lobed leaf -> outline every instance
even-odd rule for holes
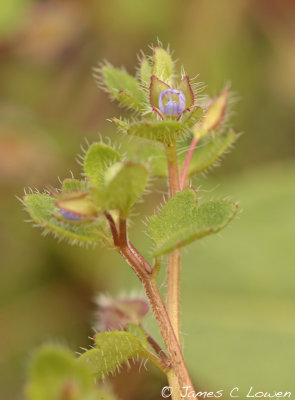
[[[195,240],[219,231],[225,227],[230,222],[237,212],[237,207],[235,204],[225,200],[212,201],[197,205],[197,197],[195,191],[191,189],[187,189],[178,193],[166,203],[158,215],[151,217],[148,227],[148,234],[154,242],[156,246],[154,253],[154,257],[169,253],[175,249],[188,244]]]
[[[91,222],[83,223],[70,223],[59,217],[59,210],[55,205],[56,199],[48,194],[30,194],[25,196],[23,200],[25,205],[26,209],[36,224],[48,231],[52,232],[56,236],[67,238],[73,243],[95,243],[106,238],[106,222],[103,216]]]
[[[124,71],[113,67],[108,65],[104,65],[101,70],[102,77],[107,89],[112,96],[114,98],[129,108],[133,109],[137,111],[143,111],[145,108],[146,98],[145,100],[145,95],[139,84],[135,78]]]
[[[93,185],[98,186],[103,182],[104,176],[105,171],[113,164],[121,160],[121,155],[117,151],[111,147],[102,143],[93,143],[89,148],[85,156],[84,163],[84,171],[86,175],[90,181]]]

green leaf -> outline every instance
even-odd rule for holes
[[[26,390],[28,400],[115,400],[109,391],[94,384],[91,371],[86,364],[79,363],[70,350],[56,345],[43,345],[35,355],[32,361],[29,373],[29,381]]]
[[[190,111],[184,112],[184,114],[181,120],[182,123],[184,127],[184,130],[192,130],[192,129],[195,125],[195,124],[199,122],[203,115],[203,111],[201,107],[195,106],[196,107],[192,107]]]
[[[67,178],[63,180],[62,185],[62,191],[63,193],[67,192],[86,191],[88,190],[88,182],[86,181],[79,180],[72,178]]]
[[[104,65],[101,70],[102,77],[107,89],[112,96],[114,98],[119,101],[124,105],[128,107],[137,111],[141,111],[145,109],[146,100],[145,95],[139,84],[135,78],[127,73],[121,70],[108,65]]]
[[[35,223],[47,231],[52,232],[55,237],[68,238],[72,244],[81,243],[97,243],[100,239],[103,240],[107,237],[107,227],[105,218],[101,217],[92,222],[83,223],[79,222],[70,223],[59,217],[59,210],[55,205],[56,199],[48,194],[39,194],[28,194],[23,199],[26,209]]]
[[[148,87],[150,84],[150,80],[152,73],[152,68],[149,61],[146,57],[144,57],[141,59],[140,66],[140,77],[142,85],[143,85]]]
[[[86,175],[89,179],[92,184],[96,186],[99,186],[103,180],[105,171],[113,164],[121,160],[121,155],[113,148],[102,143],[93,143],[89,148],[85,156],[84,163],[84,171]]]
[[[174,65],[173,61],[169,53],[161,47],[155,47],[153,50],[153,75],[164,81],[169,81],[172,77],[173,73]]]
[[[150,121],[145,121],[132,123],[126,131],[127,134],[154,141],[157,141],[164,144],[174,144],[179,137],[183,136],[185,130],[183,124],[177,121],[170,120],[162,121]]]
[[[146,348],[148,344],[147,340],[147,336],[144,330],[139,325],[132,323],[128,323],[126,326],[126,328],[127,332],[131,333],[137,337],[143,346],[145,348]]]
[[[165,373],[167,372],[158,357],[146,349],[147,341],[144,331],[139,327],[135,328],[131,323],[129,329],[134,333],[122,331],[112,331],[99,333],[95,337],[95,342],[97,347],[87,351],[80,356],[78,360],[81,364],[86,364],[94,376],[101,379],[108,375],[113,373],[129,360],[134,358],[141,357],[148,359],[156,366]]]
[[[93,375],[100,379],[104,378],[105,376],[115,372],[119,367],[127,361],[138,356],[147,357],[147,352],[138,337],[131,333],[122,331],[115,331],[111,332],[104,332],[100,333],[95,336],[95,341],[98,348],[91,349],[82,354],[79,358],[80,363],[88,365]]]
[[[229,150],[230,146],[235,142],[237,136],[233,130],[229,130],[226,134],[219,134],[211,135],[200,140],[195,150],[189,166],[188,175],[192,175],[200,172],[205,170],[209,167],[213,165],[225,152]],[[186,154],[182,154],[182,160],[181,164],[183,163]]]
[[[136,151],[134,155],[135,160],[142,162],[148,162],[151,173],[152,176],[167,177],[168,173],[167,166],[166,153],[164,148],[162,145],[155,143],[151,143],[147,142],[144,146],[140,145]]]
[[[143,120],[138,122],[134,122],[129,125],[127,122],[114,118],[112,121],[119,127],[122,132],[145,139],[159,142],[167,145],[176,143],[177,139],[183,138],[201,118],[203,114],[203,110],[199,107],[194,107],[183,116],[181,121],[171,120]]]
[[[32,361],[31,367],[29,373],[29,381],[26,392],[29,400],[48,400],[71,399],[81,400],[90,396],[92,391],[94,391],[94,387],[91,374],[87,366],[77,362],[73,354],[68,349],[52,345],[47,345],[40,348]]]
[[[226,226],[232,219],[237,211],[237,207],[234,203],[224,200],[211,201],[197,206],[197,196],[194,190],[190,189],[186,189],[178,193],[166,203],[158,215],[151,217],[148,227],[148,234],[154,242],[156,246],[154,253],[154,257],[169,253],[175,249],[188,244],[197,239],[201,238],[210,234],[218,232]]]
[[[148,178],[148,170],[143,165],[131,162],[126,163],[116,163],[110,168],[108,170],[105,176],[104,186],[98,189],[93,189],[93,195],[96,203],[105,210],[120,210],[126,218],[132,206],[145,190]]]
[[[205,170],[216,163],[221,156],[227,152],[235,141],[237,137],[236,133],[232,130],[231,130],[224,134],[215,134],[207,136],[206,138],[200,139],[190,162],[188,173],[189,177]],[[156,146],[156,144],[146,143],[144,146],[140,145],[136,150],[133,159],[140,162],[149,162],[151,173],[151,175],[163,178],[168,176],[167,163],[165,149],[161,145]],[[183,143],[180,143],[178,149],[180,153],[178,157],[179,163],[179,170],[181,170],[187,153],[182,151]],[[188,146],[191,140],[191,139],[184,144]]]

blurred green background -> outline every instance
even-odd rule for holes
[[[170,45],[190,76],[200,75],[208,94],[214,96],[229,79],[239,100],[233,120],[236,130],[244,132],[233,151],[224,159],[222,168],[213,169],[209,175],[196,178],[195,185],[201,187],[202,195],[208,197],[231,194],[243,211],[238,219],[221,235],[190,246],[183,254],[182,300],[183,338],[185,355],[198,390],[211,391],[239,386],[243,398],[252,385],[255,391],[295,391],[294,370],[295,348],[295,206],[295,131],[295,4],[293,0],[186,0],[182,1],[88,0],[61,1],[9,0],[0,6],[0,183],[0,400],[23,399],[26,366],[33,350],[44,341],[64,343],[75,351],[88,345],[95,308],[93,298],[98,293],[107,292],[115,295],[135,288],[140,291],[140,285],[127,266],[115,255],[102,248],[87,250],[57,243],[52,237],[43,238],[38,230],[23,222],[27,217],[15,195],[22,196],[24,186],[42,188],[46,185],[58,186],[58,179],[79,173],[79,166],[74,160],[85,137],[91,142],[98,139],[98,134],[114,136],[114,130],[107,118],[124,113],[97,88],[92,77],[92,67],[104,58],[117,66],[125,65],[130,74],[135,72],[136,54],[158,39]],[[153,371],[152,376],[135,368],[113,380],[121,399],[159,399],[164,380]],[[138,247],[148,254],[151,244],[142,233],[142,214],[151,214],[165,187],[161,181],[146,199],[146,205],[138,204],[131,235]],[[156,331],[155,322],[151,319],[152,330]]]

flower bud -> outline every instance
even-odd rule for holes
[[[163,115],[174,116],[178,116],[183,112],[185,108],[186,100],[184,94],[179,90],[172,89],[168,89],[160,93],[159,98],[159,108]]]
[[[87,192],[71,192],[67,193],[61,194],[55,204],[58,209],[59,207],[60,214],[65,218],[71,221],[78,221],[91,218],[95,218],[97,215],[97,210],[91,201]]]
[[[114,330],[121,330],[125,328],[127,324],[131,323],[135,324],[139,324],[142,318],[147,314],[149,310],[149,306],[147,301],[139,298],[135,298],[115,299],[104,297],[100,297],[98,300],[98,304],[100,308],[99,313],[100,329],[105,331]]]

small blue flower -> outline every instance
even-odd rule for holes
[[[178,116],[184,111],[186,104],[186,100],[184,95],[182,91],[173,89],[168,89],[160,93],[159,98],[159,108],[163,115],[172,116]]]

